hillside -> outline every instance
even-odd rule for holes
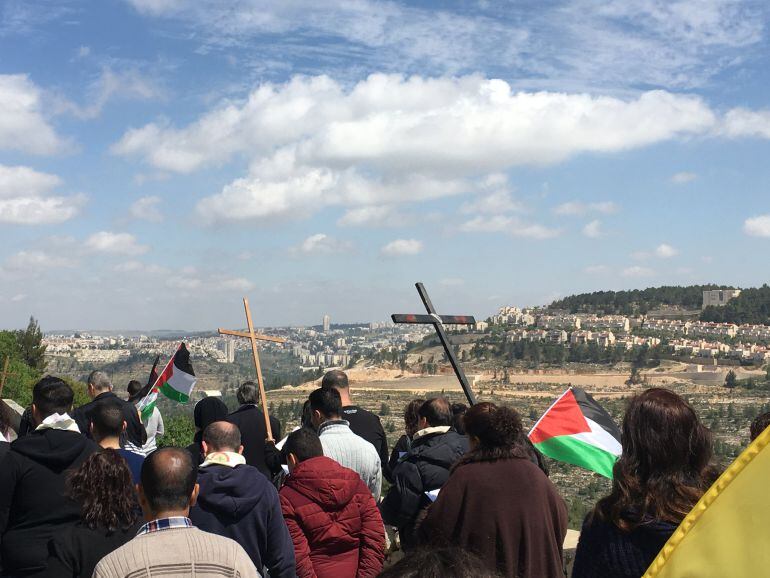
[[[555,301],[548,306],[549,309],[567,310],[574,313],[621,314],[625,315],[644,314],[651,310],[662,306],[677,307],[684,309],[700,309],[702,304],[703,291],[729,287],[712,284],[707,285],[677,286],[667,286],[621,291],[602,291],[573,295]]]
[[[701,320],[705,321],[744,324],[770,324],[770,287],[766,284],[758,288],[751,288],[743,290],[740,295],[721,307],[708,307],[701,313]]]

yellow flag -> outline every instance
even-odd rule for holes
[[[770,428],[768,428],[736,459],[705,494],[679,526],[648,569],[643,578],[733,578],[770,576],[770,447]]]

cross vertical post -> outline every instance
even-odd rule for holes
[[[443,324],[457,324],[472,325],[476,323],[473,316],[444,316],[438,315],[423,284],[419,282],[415,285],[428,315],[416,314],[393,314],[391,317],[394,323],[417,324],[429,324],[433,325],[456,376],[470,404],[475,405],[476,399],[468,380],[453,351]]]
[[[266,395],[257,345],[257,340],[268,341],[279,343],[284,343],[285,339],[263,335],[256,334],[254,330],[248,300],[245,296],[243,300],[247,322],[248,331],[244,332],[228,330],[220,328],[217,332],[221,335],[225,335],[248,338],[250,341],[257,379],[267,435],[267,440],[274,441],[268,413]]]

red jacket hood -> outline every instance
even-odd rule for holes
[[[354,471],[339,465],[336,461],[324,456],[320,456],[301,462],[292,472],[284,484],[322,506],[325,511],[342,509],[349,503],[362,483],[359,475]]]

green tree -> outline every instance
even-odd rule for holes
[[[191,444],[195,433],[195,429],[193,421],[190,416],[184,414],[180,414],[169,418],[164,419],[165,431],[164,435],[158,439],[158,445],[162,447],[170,446],[181,447],[185,447]]]
[[[735,371],[731,370],[727,374],[725,379],[724,386],[731,391],[737,386],[737,377]]]
[[[384,417],[390,415],[391,411],[389,405],[383,402],[380,408],[379,415]]]
[[[35,370],[41,373],[45,372],[46,366],[45,356],[46,346],[42,344],[42,332],[35,317],[31,317],[26,330],[20,330],[16,332],[16,337],[20,353],[25,363]]]

